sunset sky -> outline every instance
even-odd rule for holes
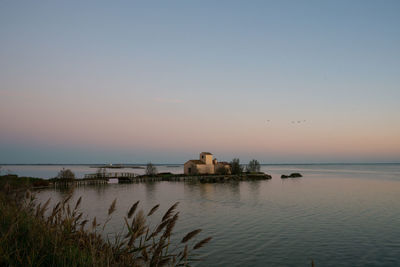
[[[0,163],[101,163],[105,162],[142,163],[150,161],[158,163],[182,163],[188,159],[197,158],[200,151],[212,151],[218,159],[230,161],[234,156],[246,161],[254,157],[263,163],[385,162],[400,162],[400,1],[283,1],[0,1]]]

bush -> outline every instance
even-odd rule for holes
[[[248,164],[246,168],[246,171],[251,173],[254,172],[260,172],[260,164],[257,160],[253,159],[254,160],[251,160]]]
[[[74,180],[75,178],[75,174],[69,169],[62,168],[64,169],[60,170],[57,176],[57,178],[65,180]]]
[[[148,164],[147,162],[146,168],[146,172],[145,172],[147,176],[155,176],[157,173],[157,169],[150,161]]]
[[[221,166],[216,169],[216,174],[221,175],[225,175],[229,174],[229,170],[223,166]]]
[[[230,164],[231,166],[231,173],[236,175],[241,174],[242,174],[243,170],[243,168],[240,164],[240,160],[238,158],[234,158],[231,162]]]

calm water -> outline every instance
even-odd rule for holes
[[[83,196],[82,210],[93,217],[104,221],[110,203],[117,197],[117,209],[107,231],[111,232],[120,231],[123,224],[122,218],[132,203],[140,199],[142,208],[148,210],[156,204],[161,203],[160,213],[165,212],[174,202],[179,201],[180,219],[176,227],[176,239],[182,238],[183,234],[197,228],[203,228],[202,237],[213,236],[213,241],[202,250],[204,261],[197,266],[310,266],[310,260],[314,259],[316,266],[400,266],[400,164],[390,165],[277,165],[263,166],[262,170],[273,175],[273,179],[268,181],[215,184],[206,184],[175,182],[166,182],[114,185],[99,187],[79,187],[74,192],[74,201]],[[41,166],[39,170],[32,166],[5,166],[19,174],[48,177],[54,176],[61,166]],[[55,202],[66,193],[52,189],[39,192],[40,201],[51,197]],[[280,174],[288,174],[295,171],[301,172],[305,177],[298,179],[280,180]],[[81,174],[95,170],[82,166],[72,166],[73,171]],[[182,168],[170,168],[159,166],[160,171],[182,172]]]

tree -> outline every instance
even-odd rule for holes
[[[63,168],[63,169],[59,171],[57,178],[61,179],[74,180],[75,178],[75,174],[69,169],[67,169]]]
[[[247,172],[260,172],[260,163],[256,160],[254,159],[250,161],[247,166],[246,169]]]
[[[216,174],[221,175],[225,175],[229,174],[229,170],[224,166],[219,166],[216,170]]]
[[[146,175],[149,176],[155,176],[157,173],[157,169],[150,161],[148,164],[147,162],[146,169]]]
[[[240,162],[239,158],[235,158],[231,161],[230,166],[231,164],[231,173],[237,175],[237,174],[241,174],[243,172],[243,168],[240,164]]]

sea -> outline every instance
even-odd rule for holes
[[[316,266],[400,266],[400,164],[306,164],[298,165],[279,164],[275,165],[262,165],[260,170],[272,175],[272,180],[217,183],[170,182],[156,182],[76,187],[73,192],[72,203],[82,196],[81,209],[89,220],[95,217],[99,222],[106,221],[108,208],[114,199],[117,199],[117,208],[106,228],[105,238],[113,238],[113,234],[124,231],[124,217],[132,204],[139,200],[141,208],[148,212],[155,204],[160,204],[160,210],[149,218],[150,225],[154,226],[170,206],[178,202],[179,219],[174,232],[173,241],[177,243],[188,232],[199,228],[203,230],[194,241],[198,241],[209,236],[213,238],[210,243],[195,252],[200,261],[193,262],[192,266],[311,266],[312,260]],[[61,168],[69,168],[79,177],[96,172],[96,166],[82,165],[2,165],[2,172],[13,173],[23,176],[50,178],[55,177]],[[50,198],[53,204],[62,199],[67,193],[65,189],[48,188],[37,192],[38,201],[45,201]],[[156,165],[159,172],[183,173],[183,165]],[[114,172],[132,172],[143,175],[144,169],[136,169],[130,168],[108,170]],[[302,174],[303,178],[280,179],[281,174],[289,174],[296,171]]]

